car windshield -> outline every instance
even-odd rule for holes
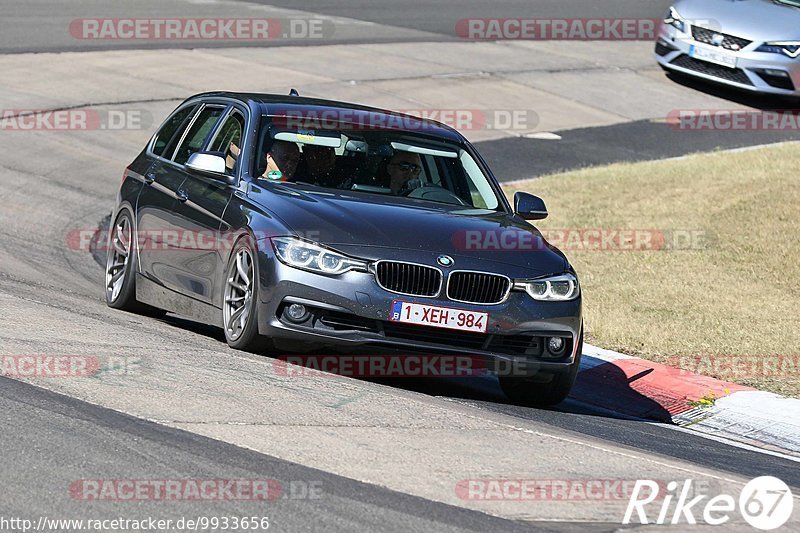
[[[270,181],[313,185],[321,188],[352,191],[359,193],[385,195],[387,203],[398,197],[412,198],[421,201],[461,206],[486,210],[502,210],[503,206],[489,180],[471,155],[460,146],[434,139],[429,136],[401,131],[364,131],[340,128],[317,131],[281,128],[271,124],[259,135],[260,143],[254,174],[259,179]]]

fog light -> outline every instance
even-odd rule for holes
[[[764,69],[763,72],[767,75],[771,76],[788,78],[789,76],[788,72],[782,70],[770,69]]]
[[[552,337],[548,339],[548,351],[554,354],[558,354],[563,351],[565,347],[565,343],[563,338],[559,337]]]
[[[289,305],[286,312],[288,317],[293,321],[298,322],[304,321],[307,317],[307,311],[304,305],[295,303],[290,305]]]

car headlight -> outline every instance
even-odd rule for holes
[[[686,33],[687,31],[687,25],[686,21],[682,18],[675,8],[671,6],[666,14],[663,22],[674,27],[680,31]]]
[[[336,275],[353,270],[367,271],[367,262],[351,258],[324,247],[292,237],[277,237],[271,239],[276,255],[281,262],[289,266],[323,274]]]
[[[797,58],[800,54],[800,41],[780,41],[776,42],[766,42],[756,49],[757,52],[778,53],[782,53],[792,58]]]
[[[580,289],[577,277],[570,273],[531,280],[515,280],[514,287],[517,290],[525,290],[531,298],[541,301],[568,301],[577,298],[580,293]]]

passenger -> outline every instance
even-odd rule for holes
[[[297,144],[292,142],[276,140],[267,155],[267,166],[262,178],[272,181],[290,181],[294,178],[297,167],[300,160],[300,153]]]

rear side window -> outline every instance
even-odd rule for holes
[[[197,106],[187,106],[174,114],[170,117],[157,134],[152,150],[155,155],[170,159],[175,146],[181,137],[190,117]]]
[[[244,127],[244,117],[237,111],[233,111],[225,120],[219,129],[215,138],[209,146],[208,151],[222,153],[226,160],[226,173],[232,176],[236,167],[236,163],[241,151],[241,143]]]
[[[191,155],[201,150],[219,118],[224,110],[223,106],[218,107],[206,106],[201,110],[196,119],[188,131],[175,156],[174,161],[179,164],[185,164]]]

